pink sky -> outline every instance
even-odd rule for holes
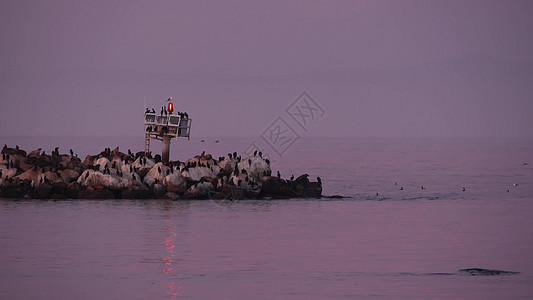
[[[193,135],[198,136],[259,136],[291,103],[303,91],[307,91],[326,113],[310,126],[306,134],[314,136],[468,136],[533,137],[533,36],[533,2],[529,1],[88,1],[1,1],[0,6],[0,135],[34,136],[38,135],[61,136],[85,135],[89,136],[142,135],[142,116],[145,98],[149,107],[160,108],[170,96],[174,97],[177,110],[186,110],[193,118]]]

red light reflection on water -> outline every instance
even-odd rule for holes
[[[173,271],[175,267],[176,259],[179,255],[176,251],[175,240],[177,235],[175,225],[169,221],[166,226],[166,228],[168,231],[168,235],[164,241],[165,250],[167,254],[162,260],[164,264],[162,271],[163,274],[170,275]],[[167,285],[168,291],[171,298],[175,298],[182,295],[179,291],[183,288],[174,281],[170,281]]]

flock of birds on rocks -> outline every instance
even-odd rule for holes
[[[0,198],[57,199],[112,199],[116,198],[137,199],[159,198],[180,199],[223,199],[321,197],[322,189],[321,180],[310,182],[307,174],[288,180],[282,179],[278,170],[277,176],[272,176],[270,161],[262,157],[262,153],[257,151],[251,157],[243,158],[235,152],[228,153],[227,157],[214,158],[204,152],[186,161],[171,161],[163,164],[160,156],[142,152],[133,153],[129,150],[125,153],[121,152],[118,147],[113,150],[108,148],[96,155],[87,155],[83,162],[71,149],[69,154],[60,154],[58,148],[48,154],[40,148],[28,153],[18,147],[10,148],[4,145],[0,165]]]
[[[113,150],[108,148],[96,155],[89,155],[82,161],[71,149],[68,154],[60,154],[57,146],[49,155],[40,148],[28,153],[18,147],[10,148],[4,145],[0,162],[0,198],[35,198],[39,199],[88,198],[125,198],[132,199],[159,198],[182,199],[218,199],[322,197],[322,180],[318,176],[315,183],[310,181],[306,173],[296,178],[292,175],[288,180],[283,179],[279,171],[273,177],[269,159],[263,157],[262,153],[256,150],[250,157],[243,158],[235,152],[215,158],[205,152],[186,161],[171,161],[163,164],[160,156],[142,152],[132,153],[130,149],[125,153],[120,152],[118,147]],[[399,191],[406,190],[396,182]],[[426,186],[420,186],[420,190],[426,190]],[[467,191],[466,187],[461,187],[463,192]],[[512,187],[517,187],[519,183],[514,183]],[[376,192],[375,197],[381,196]],[[332,197],[343,198],[337,195]]]

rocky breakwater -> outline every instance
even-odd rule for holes
[[[2,156],[0,162],[0,198],[33,199],[177,199],[251,199],[274,198],[321,197],[322,189],[321,180],[317,178],[318,182],[311,182],[306,174],[287,180],[282,178],[277,171],[277,176],[273,176],[269,160],[256,155],[243,159],[234,152],[225,157],[214,158],[209,154],[202,153],[186,161],[172,161],[166,164],[162,163],[159,155],[153,157],[142,152],[134,154],[128,150],[127,154],[119,151],[118,147],[112,151],[109,147],[97,155],[88,155],[83,161],[70,150],[70,154],[60,154],[58,148],[48,154],[40,148],[28,153],[18,147],[10,148],[5,145],[2,150]]]

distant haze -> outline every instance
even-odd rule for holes
[[[287,116],[285,109],[305,90],[326,113],[299,133],[311,136],[444,137],[533,137],[533,1],[340,1],[0,1],[0,136],[142,136],[144,105],[158,110],[173,96],[176,110],[187,111],[193,119],[192,135],[197,136],[258,136],[279,116]]]

